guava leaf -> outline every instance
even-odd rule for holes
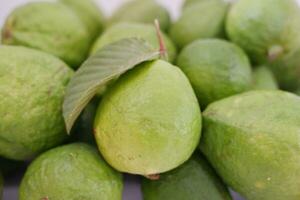
[[[71,129],[77,118],[88,103],[100,89],[106,86],[108,82],[119,77],[119,76],[140,63],[158,58],[159,54],[159,50],[155,50],[144,40],[136,38],[130,38],[121,40],[106,46],[85,61],[70,81],[67,87],[63,107],[63,116],[65,121],[67,132],[70,133]]]

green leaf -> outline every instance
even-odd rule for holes
[[[141,39],[133,38],[128,39],[124,39],[106,46],[100,50],[94,55],[87,59],[75,74],[71,80],[66,90],[66,93],[63,105],[63,114],[66,125],[67,131],[70,134],[71,129],[77,118],[88,103],[100,89],[106,86],[108,82],[119,77],[119,76],[140,63],[158,58],[159,54],[159,50],[154,50],[147,42]]]

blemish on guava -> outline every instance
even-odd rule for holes
[[[153,174],[151,175],[146,175],[145,177],[151,180],[159,180],[160,178],[160,174]]]
[[[41,198],[41,200],[49,200],[49,198],[48,197],[45,197]]]

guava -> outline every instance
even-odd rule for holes
[[[194,4],[195,3],[201,2],[212,1],[210,0],[185,0],[183,4],[183,8],[185,8],[189,6]]]
[[[61,2],[70,7],[81,19],[86,26],[90,35],[92,40],[96,39],[103,30],[104,29],[105,21],[104,14],[103,16],[102,12],[97,6],[93,0],[58,0]]]
[[[188,80],[179,68],[172,65],[165,61],[159,60],[144,63],[138,66],[121,76],[109,89],[104,95],[99,107],[98,108],[94,126],[96,141],[101,152],[107,162],[117,170],[124,172],[143,175],[151,178],[155,175],[175,168],[185,162],[192,154],[199,141],[201,133],[201,114],[197,99]]]
[[[152,181],[147,179],[143,179],[142,187],[144,200],[211,200],[231,200],[228,190],[221,180],[210,166],[208,162],[202,156],[194,155],[193,157],[181,166],[171,171],[161,175],[160,176],[159,180]]]
[[[300,97],[291,93],[278,90],[258,90],[244,93],[221,100],[211,104],[204,112],[204,127],[200,147],[214,168],[221,177],[228,185],[241,194],[247,199],[264,200],[296,200],[300,199],[300,134]]]
[[[221,0],[211,0],[209,1],[202,1],[192,4],[192,6],[189,6],[184,9],[181,17],[171,27],[170,32],[170,36],[175,43],[180,49],[192,42],[198,39],[212,38],[221,37],[224,33],[224,26],[225,18],[228,8],[228,3]]]
[[[177,64],[187,76],[191,82],[200,103],[203,108],[212,102],[250,89],[252,81],[251,67],[247,55],[239,47],[232,43],[218,39],[206,39],[193,42],[183,49],[178,58]]]
[[[0,135],[0,156],[11,159],[18,160],[25,160],[30,158],[49,148],[57,145],[64,141],[67,137],[65,126],[62,114],[62,105],[66,86],[68,82],[73,74],[73,70],[57,58],[49,54],[39,51],[23,47],[0,45],[0,114],[1,118]]]
[[[55,2],[35,2],[26,4],[15,9],[7,18],[2,33],[2,40],[3,44],[11,45],[24,46],[44,51],[52,54],[60,58],[75,69],[84,61],[88,53],[91,39],[86,27],[79,17],[73,11],[63,4]]]
[[[170,17],[168,11],[163,7],[157,3],[153,0],[135,0],[126,3],[122,6],[116,11],[108,22],[110,25],[121,22],[135,22],[142,23],[153,24],[155,19],[158,19],[161,29],[167,31],[170,24]]]
[[[122,196],[123,183],[122,182],[122,175],[114,170],[104,161],[95,148],[83,143],[74,143],[53,149],[43,154],[31,163],[22,180],[19,191],[19,200],[40,200],[42,199],[55,200],[121,200]]]
[[[271,70],[265,66],[258,66],[260,67],[256,67],[253,72],[253,82],[252,89],[255,90],[260,90],[258,89],[266,90],[264,89],[271,90],[277,90],[278,88],[278,84]]]
[[[153,48],[159,49],[159,42],[156,31],[155,27],[152,25],[143,24],[139,23],[120,23],[112,26],[105,31],[98,39],[94,45],[91,52],[93,54],[98,50],[111,43],[116,42],[119,40],[127,38],[131,38],[135,37],[145,39],[151,46],[152,44]],[[176,48],[172,41],[170,40],[166,34],[162,33],[166,48],[168,52],[169,58],[171,62],[175,60],[176,54]]]
[[[280,86],[284,89],[292,90],[300,86],[300,77],[299,73],[300,69],[300,37],[299,33],[300,27],[300,9],[295,0],[241,0],[232,6],[227,18],[226,27],[229,38],[243,48],[251,58],[254,64],[262,64],[271,65],[277,79],[278,79]]]

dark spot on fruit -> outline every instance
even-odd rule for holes
[[[153,174],[151,175],[146,175],[145,177],[151,180],[159,180],[160,178],[160,174]]]

